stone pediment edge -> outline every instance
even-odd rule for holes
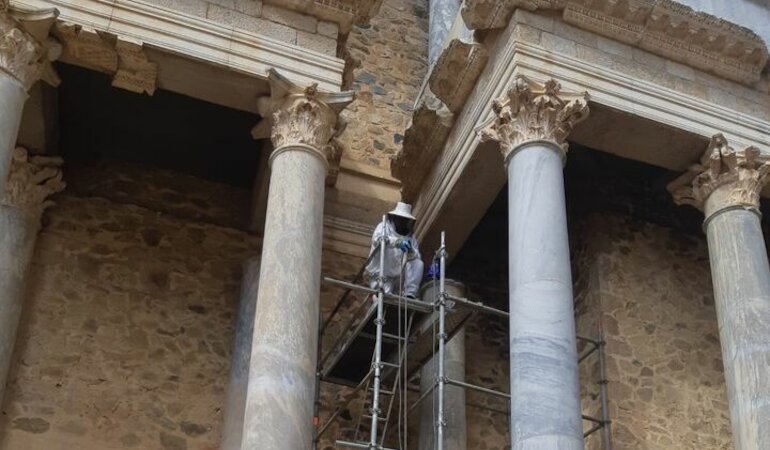
[[[505,27],[516,9],[559,11],[564,21],[574,26],[645,50],[658,55],[714,74],[721,77],[749,85],[759,82],[763,71],[767,65],[769,56],[767,46],[761,37],[748,28],[703,12],[698,11],[673,0],[635,0],[622,5],[612,0],[464,0],[461,11],[468,28],[480,30]]]
[[[511,45],[502,45],[503,51],[483,73],[479,84],[468,99],[462,111],[458,115],[434,165],[421,174],[402,171],[401,176],[424,178],[421,190],[416,196],[415,210],[420,219],[416,231],[418,239],[422,239],[433,223],[480,141],[478,133],[492,118],[491,102],[506,90],[517,73],[542,82],[552,77],[560,81],[565,89],[577,92],[588,91],[593,101],[627,113],[642,117],[708,138],[717,132],[723,132],[737,147],[757,146],[763,154],[770,154],[770,122],[649,82],[630,78],[626,75],[606,67],[581,61],[534,45],[518,42]]]
[[[60,13],[58,21],[91,27],[99,31],[132,38],[155,48],[217,65],[251,75],[265,78],[270,67],[278,70],[293,82],[304,85],[318,83],[320,91],[338,92],[341,86],[344,60],[243,30],[238,30],[207,20],[138,0],[83,0],[75,2],[64,0],[10,0],[13,6],[28,9],[41,9],[55,7]]]

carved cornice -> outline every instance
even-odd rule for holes
[[[563,20],[575,26],[646,50],[650,52],[731,80],[751,85],[759,81],[768,60],[768,51],[763,39],[750,30],[730,22],[693,9],[671,0],[465,0],[462,10],[463,18],[470,29],[486,29],[506,26],[516,8],[563,10]]]
[[[413,113],[412,122],[406,131],[403,146],[391,161],[390,167],[392,176],[401,180],[401,194],[404,201],[410,202],[415,199],[424,181],[439,155],[450,132],[454,117],[444,104],[427,89],[420,104]]]
[[[588,117],[589,111],[588,103],[589,97],[587,92],[580,94],[561,93],[560,83],[550,78],[543,86],[522,76],[517,76],[509,90],[501,97],[493,101],[492,107],[495,114],[492,122],[482,129],[481,134],[482,141],[498,140],[505,162],[516,148],[528,142],[537,141],[548,141],[561,148],[566,156],[568,146],[566,139],[575,125]]]
[[[339,117],[339,112],[354,99],[353,92],[333,93],[318,92],[316,84],[306,87],[298,86],[271,69],[268,75],[271,88],[271,96],[258,99],[258,108],[263,119],[252,131],[252,136],[256,139],[270,137],[276,151],[288,146],[305,146],[312,149],[332,164],[340,159],[341,153],[339,145],[331,140],[344,130],[344,123]]]
[[[520,8],[529,10],[546,9],[563,9],[568,0],[465,0],[462,5],[461,14],[468,28],[472,30],[479,29],[487,29],[498,28],[506,26],[515,9]]]
[[[54,29],[54,33],[64,46],[63,60],[113,75],[112,86],[128,90],[132,92],[153,95],[156,88],[157,74],[157,67],[155,63],[149,61],[144,51],[143,43],[81,25],[66,23],[57,23]]]
[[[690,167],[687,172],[670,184],[668,188],[677,204],[691,205],[705,212],[707,217],[726,208],[739,207],[759,211],[759,203],[761,190],[768,181],[770,170],[770,156],[761,153],[757,147],[751,146],[739,151],[733,149],[721,133],[713,136],[706,151],[699,162]]]
[[[430,74],[428,83],[433,94],[445,104],[449,110],[455,113],[461,110],[475,85],[476,81],[486,65],[488,55],[483,45],[473,42],[464,42],[459,39],[453,39],[443,50],[436,62]]]
[[[1,0],[0,5],[0,70],[10,75],[20,83],[28,90],[44,73],[47,61],[47,50],[33,36],[23,29],[22,25],[8,13],[8,4],[7,0]]]
[[[570,0],[564,11],[565,22],[638,47],[659,55],[726,78],[746,84],[752,84],[758,82],[768,59],[768,51],[762,39],[750,30],[727,21],[693,9],[670,0],[631,0],[624,2],[613,0]]]
[[[1,203],[6,206],[14,207],[23,210],[29,215],[39,217],[46,208],[54,204],[48,197],[63,190],[67,186],[62,178],[61,166],[63,162],[61,158],[45,156],[30,156],[25,148],[17,147],[14,151],[9,175],[6,186],[6,191]]]
[[[366,24],[378,11],[383,0],[264,0],[265,3],[274,5],[294,10],[304,14],[315,16],[320,19],[337,23],[343,33],[347,33],[352,24]]]

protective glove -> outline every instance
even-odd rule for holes
[[[408,252],[412,251],[413,247],[409,239],[400,239],[398,243],[398,248],[404,252]]]

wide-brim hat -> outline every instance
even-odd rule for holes
[[[407,203],[402,202],[398,202],[393,210],[388,213],[387,215],[400,217],[408,219],[416,222],[416,217],[412,215],[411,210],[412,212],[412,205]]]

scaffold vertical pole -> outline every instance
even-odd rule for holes
[[[383,214],[382,221],[382,235],[380,238],[380,267],[378,292],[376,296],[377,308],[375,323],[376,328],[374,357],[373,368],[374,372],[373,381],[373,389],[371,407],[370,449],[375,450],[379,447],[377,442],[378,434],[379,412],[379,400],[381,380],[382,364],[382,345],[384,318],[385,267],[386,237],[387,216]]]
[[[605,357],[604,353],[606,345],[605,346],[603,327],[601,327],[598,336],[598,362],[600,375],[600,390],[601,412],[603,430],[602,428],[603,448],[605,450],[612,450],[608,403],[608,397],[607,392],[608,386],[607,381]]]
[[[445,372],[445,355],[446,333],[445,327],[446,301],[445,279],[446,269],[446,260],[445,231],[441,232],[441,245],[439,251],[440,262],[439,273],[439,291],[438,308],[439,312],[438,369],[438,377],[437,381],[438,389],[438,407],[436,429],[436,450],[444,450],[444,439],[443,439],[445,423],[444,412],[444,399],[446,379]]]

